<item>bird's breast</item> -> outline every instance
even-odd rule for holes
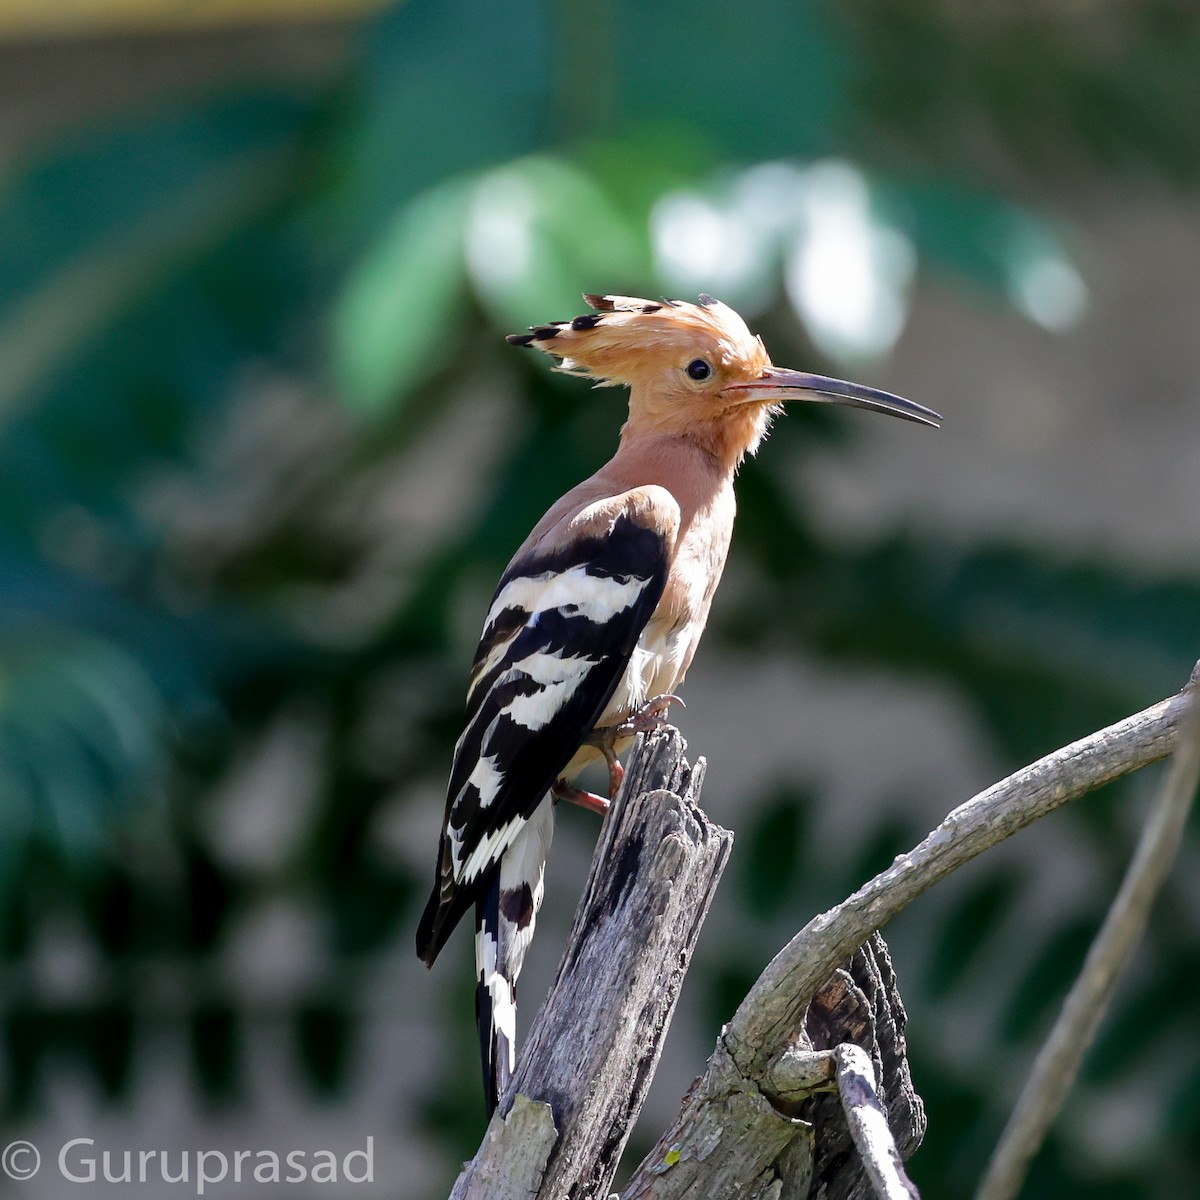
[[[706,626],[715,590],[722,574],[730,544],[734,514],[732,489],[709,508],[697,513],[681,533],[661,600],[642,632],[623,677],[598,724],[602,726],[618,722],[653,697],[673,691],[682,683]]]

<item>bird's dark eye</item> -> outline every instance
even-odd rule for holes
[[[698,358],[690,362],[686,368],[686,372],[691,379],[695,381],[702,381],[710,377],[712,373],[712,369],[709,363],[702,358]]]

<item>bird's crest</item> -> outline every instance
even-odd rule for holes
[[[761,339],[752,334],[738,313],[712,296],[700,295],[698,304],[668,298],[657,301],[629,296],[584,294],[584,301],[596,311],[569,320],[531,327],[528,333],[507,335],[510,344],[540,349],[556,359],[556,370],[596,379],[599,384],[626,384],[650,360],[702,352],[715,361],[729,366],[736,362],[759,365],[769,362]]]

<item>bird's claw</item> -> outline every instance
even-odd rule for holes
[[[600,750],[604,757],[609,771],[609,798],[615,798],[626,772],[616,756],[615,747],[616,741],[644,733],[654,732],[667,724],[666,713],[672,703],[685,707],[681,697],[668,693],[650,698],[627,718],[616,725],[593,730],[586,741]],[[584,807],[591,807],[595,811],[603,811],[585,802]]]
[[[668,693],[651,698],[625,720],[612,728],[612,741],[623,738],[656,731],[667,724],[666,714],[671,704],[676,703],[683,707],[687,706],[679,696]]]

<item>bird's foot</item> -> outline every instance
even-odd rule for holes
[[[623,781],[625,770],[616,755],[615,746],[617,741],[643,733],[653,732],[667,724],[666,713],[673,702],[685,708],[684,701],[674,694],[662,694],[648,700],[623,721],[616,725],[594,729],[586,741],[600,750],[606,761],[609,772],[609,797],[614,799]]]
[[[575,804],[590,811],[602,816],[607,812],[610,801],[589,791],[577,788],[563,780],[559,778],[550,790],[555,799]]]
[[[644,733],[654,732],[668,724],[666,714],[671,704],[676,703],[683,707],[687,707],[678,695],[667,693],[650,698],[625,720],[605,731],[598,731],[609,735],[610,742]]]

